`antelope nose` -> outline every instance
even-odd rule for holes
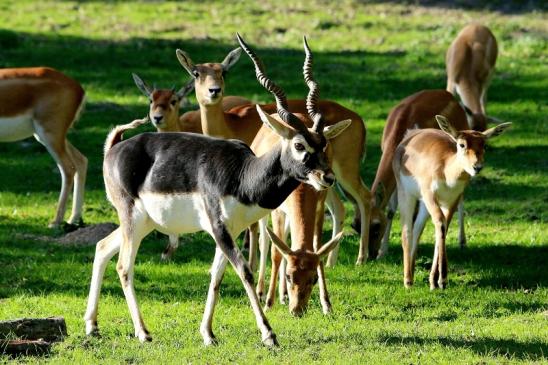
[[[163,116],[159,115],[161,116],[155,116],[153,117],[156,123],[160,122],[162,120]]]
[[[216,96],[221,93],[221,89],[220,87],[216,87],[214,88],[210,88],[208,89],[211,96]]]
[[[482,170],[483,166],[482,164],[476,164],[478,165],[474,165],[474,167],[473,167],[475,172],[478,173]]]
[[[323,175],[323,180],[327,185],[331,186],[334,184],[335,180],[335,175],[331,172],[330,172]]]

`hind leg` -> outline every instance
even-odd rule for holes
[[[85,183],[86,179],[88,163],[88,159],[67,140],[66,141],[67,152],[71,157],[76,170],[74,177],[74,185],[72,207],[71,215],[68,221],[69,224],[79,225],[82,220],[82,211],[84,200]]]
[[[327,193],[326,200],[325,202],[329,209],[333,220],[332,238],[335,238],[339,232],[343,231],[343,225],[345,213],[345,209],[343,204],[340,198],[337,194],[334,189],[329,189]],[[334,267],[337,261],[338,254],[339,250],[339,244],[338,246],[332,250],[328,257],[326,267]]]

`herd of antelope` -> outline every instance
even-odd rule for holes
[[[135,85],[151,101],[147,117],[114,128],[105,139],[103,172],[107,196],[117,212],[121,226],[97,243],[85,320],[86,334],[97,334],[97,311],[102,280],[107,263],[118,252],[117,271],[139,341],[151,341],[138,306],[134,288],[134,262],[142,239],[155,229],[169,236],[169,243],[161,257],[167,261],[178,247],[180,234],[207,231],[217,244],[204,314],[200,329],[205,345],[216,343],[212,322],[220,286],[228,261],[244,285],[265,346],[276,346],[277,339],[264,313],[275,304],[277,283],[280,302],[288,302],[291,314],[301,315],[305,310],[313,288],[318,283],[323,313],[330,313],[331,306],[326,284],[323,258],[327,256],[326,267],[335,266],[346,213],[338,190],[332,188],[336,181],[356,209],[352,226],[360,235],[356,265],[387,254],[392,219],[399,204],[402,229],[404,287],[412,286],[418,243],[429,215],[435,227],[435,249],[429,280],[431,289],[447,287],[446,234],[454,212],[458,208],[460,245],[466,245],[463,218],[463,192],[470,179],[482,170],[486,140],[500,134],[511,125],[486,116],[485,101],[498,53],[496,39],[487,27],[474,23],[464,28],[446,51],[447,90],[422,90],[406,98],[390,111],[382,136],[382,155],[370,192],[360,176],[360,165],[365,155],[366,127],[360,115],[333,101],[320,100],[318,85],[313,75],[313,55],[305,37],[303,77],[309,91],[305,99],[287,100],[284,90],[271,79],[255,51],[237,34],[239,47],[229,53],[221,63],[194,63],[187,52],[177,49],[176,58],[193,79],[181,89],[155,89],[134,73]],[[0,141],[17,141],[33,135],[50,152],[61,172],[62,186],[52,227],[58,227],[63,221],[69,190],[73,189],[72,212],[67,224],[81,224],[87,160],[67,139],[67,132],[78,117],[85,100],[84,90],[76,81],[51,68],[17,68],[0,70]],[[276,102],[259,106],[240,96],[224,96],[225,74],[239,60],[242,49],[253,62],[257,80],[273,97]],[[325,207],[329,210],[334,226],[330,242],[321,242]],[[179,115],[180,106],[193,89],[200,109]],[[150,122],[159,133],[142,133],[124,140],[123,133]],[[235,240],[244,230],[249,244],[249,257],[246,261]],[[264,287],[269,244],[272,262],[268,292]],[[254,272],[258,267],[259,278],[255,287]],[[490,121],[498,124],[487,130]],[[290,233],[291,245],[286,243]]]

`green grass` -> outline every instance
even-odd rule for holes
[[[402,98],[421,89],[445,87],[444,52],[463,24],[476,20],[489,25],[499,40],[500,53],[488,100],[488,113],[515,124],[510,132],[493,142],[486,155],[486,168],[466,191],[468,250],[457,249],[455,224],[449,232],[449,288],[442,292],[430,292],[426,281],[433,251],[433,230],[428,224],[420,249],[415,288],[403,289],[399,223],[393,229],[390,254],[384,259],[356,268],[357,235],[343,239],[339,265],[326,273],[335,313],[323,317],[316,293],[305,316],[295,320],[280,304],[267,314],[282,346],[272,350],[262,347],[246,295],[232,268],[227,271],[213,325],[221,345],[204,349],[198,330],[209,282],[208,271],[215,247],[206,234],[184,236],[185,243],[171,264],[159,263],[159,255],[167,239],[157,234],[145,239],[136,261],[136,288],[143,315],[155,341],[143,345],[133,338],[131,321],[113,263],[107,269],[98,318],[103,337],[90,339],[83,336],[83,317],[95,247],[69,247],[22,238],[21,233],[55,235],[45,227],[53,216],[61,180],[52,159],[39,144],[0,144],[0,262],[0,319],[64,315],[70,336],[45,360],[63,363],[308,363],[507,363],[548,361],[547,219],[548,187],[547,168],[548,30],[545,10],[534,10],[539,1],[522,11],[514,1],[501,12],[487,2],[463,10],[431,5],[424,7],[397,2],[342,1],[335,5],[325,1],[298,2],[285,0],[256,2],[90,2],[47,2],[3,1],[0,5],[0,67],[47,65],[61,70],[81,81],[88,94],[88,108],[68,138],[90,159],[84,218],[88,224],[117,220],[105,196],[101,173],[102,145],[109,127],[143,116],[148,104],[134,85],[129,72],[138,72],[147,82],[166,87],[186,83],[188,76],[175,59],[175,48],[187,50],[195,62],[219,61],[236,45],[234,34],[239,31],[263,59],[269,75],[293,98],[302,98],[307,93],[301,74],[303,55],[300,38],[306,33],[315,56],[315,70],[323,95],[355,110],[366,120],[368,131],[368,156],[361,170],[368,186],[372,182],[380,154],[379,144],[387,112]],[[273,99],[256,83],[250,61],[244,56],[227,77],[227,94],[246,96],[262,103]]]

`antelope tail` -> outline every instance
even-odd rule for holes
[[[105,142],[104,149],[104,155],[116,144],[120,142],[123,138],[123,133],[128,130],[136,128],[141,125],[146,123],[150,120],[146,117],[142,119],[137,119],[127,124],[121,125],[114,127],[107,137]]]

